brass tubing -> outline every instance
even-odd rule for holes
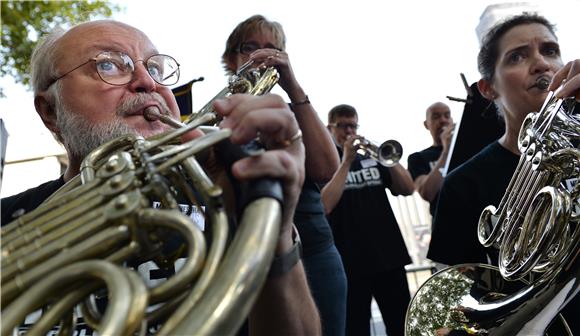
[[[87,183],[95,179],[96,172],[101,166],[103,161],[109,158],[109,157],[113,152],[131,148],[134,142],[141,137],[139,136],[128,134],[114,139],[100,146],[87,155],[80,165],[80,177],[83,184]]]
[[[280,204],[277,200],[263,198],[250,203],[246,208],[235,236],[218,270],[214,279],[200,300],[204,305],[197,305],[187,312],[183,318],[175,324],[166,322],[159,334],[186,334],[194,329],[198,335],[229,335],[235,333],[244,321],[257,297],[266,278],[268,267],[274,255],[274,250],[280,228],[281,214]],[[232,274],[231,269],[238,270]]]
[[[2,277],[8,277],[17,271],[24,271],[33,265],[43,261],[69,247],[97,232],[101,228],[107,226],[108,224],[102,215],[102,211],[96,211],[88,212],[83,216],[74,221],[69,223],[71,225],[62,225],[54,231],[44,237],[41,236],[36,240],[14,252],[10,256],[10,264],[3,265],[3,272]]]
[[[23,235],[28,233],[29,231],[36,230],[36,227],[61,215],[64,212],[58,208],[69,205],[73,202],[76,206],[84,204],[89,200],[93,199],[98,196],[98,191],[96,185],[90,185],[76,190],[72,193],[64,196],[54,202],[46,202],[42,204],[34,211],[24,215],[3,227],[1,232],[2,238],[10,241]]]
[[[186,126],[160,135],[158,138],[153,139],[146,144],[144,148],[145,151],[148,151],[154,148],[168,144],[175,140],[179,140],[179,137],[200,126],[201,124],[210,122],[214,120],[215,116],[211,115],[206,115],[185,124]]]
[[[3,279],[1,295],[3,304],[10,302],[18,295],[25,290],[36,281],[72,262],[78,261],[87,258],[92,258],[97,257],[109,250],[120,242],[129,239],[129,230],[125,227],[121,226],[108,229],[96,234],[85,241],[78,244],[59,254],[50,260],[39,264],[23,273],[18,275],[9,281]]]
[[[125,335],[133,332],[134,330],[127,329],[126,318],[136,313],[131,310],[139,307],[138,301],[142,298],[135,298],[132,285],[125,270],[105,261],[91,260],[76,263],[63,268],[58,272],[50,274],[29,289],[26,297],[20,297],[3,310],[2,315],[1,335],[6,336],[11,335],[12,329],[16,327],[22,322],[26,315],[38,307],[39,303],[45,301],[47,297],[57,293],[68,285],[79,281],[85,277],[99,278],[105,281],[110,294],[110,298],[108,308],[103,318],[101,335]]]
[[[222,130],[207,135],[201,138],[194,139],[185,144],[181,149],[184,149],[178,154],[174,154],[172,157],[156,167],[156,172],[162,172],[169,167],[173,166],[187,158],[191,157],[202,150],[219,142],[227,138],[231,135],[231,130]],[[153,155],[152,160],[156,159],[157,157]]]
[[[161,333],[163,335],[164,330],[168,333],[174,329],[176,325],[188,316],[189,312],[199,304],[202,297],[206,292],[208,288],[215,280],[215,276],[227,247],[228,233],[228,227],[227,218],[225,212],[222,211],[210,213],[212,228],[212,241],[210,245],[210,249],[202,272],[195,285],[190,292],[185,298],[178,309],[174,311],[165,323]]]
[[[103,286],[102,282],[88,280],[90,281],[86,281],[85,286],[76,288],[69,293],[65,294],[63,298],[52,304],[48,310],[44,312],[41,317],[33,326],[28,333],[32,335],[47,335],[54,326],[68,314],[74,314],[73,311],[74,306],[84,298]]]
[[[178,231],[183,239],[187,247],[186,262],[180,270],[166,281],[157,286],[150,289],[150,299],[151,303],[157,303],[166,300],[175,295],[179,292],[189,287],[194,280],[199,274],[204,264],[206,252],[206,247],[203,234],[196,225],[193,225],[188,217],[179,212],[157,209],[145,209],[140,212],[138,222],[142,225],[153,227],[159,225],[168,227]]]
[[[66,196],[69,192],[73,192],[73,191],[81,189],[83,185],[81,182],[80,177],[81,176],[77,175],[67,182],[60,188],[54,193],[47,198],[42,204],[45,204],[55,199],[59,199]]]

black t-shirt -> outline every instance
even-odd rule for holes
[[[389,170],[373,160],[358,155],[351,166],[343,194],[337,205],[329,215],[329,221],[334,235],[335,243],[342,257],[346,272],[349,276],[366,275],[403,266],[411,262],[402,236],[384,188],[391,187],[392,182]]]
[[[446,177],[439,195],[439,200],[433,223],[431,240],[427,257],[434,261],[450,265],[476,262],[487,263],[486,250],[479,242],[477,235],[477,227],[480,215],[485,207],[492,205],[498,206],[510,181],[519,160],[519,156],[507,150],[496,141],[486,147],[474,157],[455,169]],[[492,250],[488,250],[492,255],[497,254]]]
[[[424,175],[428,175],[436,164],[440,157],[444,146],[432,146],[419,152],[411,154],[408,158],[408,169],[414,181],[418,177]],[[438,198],[438,194],[434,200],[430,202],[430,212],[433,217],[434,215]]]
[[[63,176],[58,179],[47,182],[18,194],[7,197],[0,200],[2,226],[9,223],[18,217],[35,209],[52,194],[65,184]]]
[[[331,230],[325,215],[324,209],[321,200],[320,190],[318,186],[306,177],[303,185],[294,215],[294,222],[300,235],[302,246],[302,255],[305,256],[313,255],[325,250],[334,243]]]

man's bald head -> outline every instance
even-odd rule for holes
[[[424,122],[425,128],[430,131],[433,141],[434,145],[441,145],[441,141],[440,137],[444,127],[448,126],[453,122],[450,113],[450,108],[445,104],[441,102],[435,102],[428,107],[426,111],[426,118]]]

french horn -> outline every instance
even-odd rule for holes
[[[63,334],[75,331],[75,315],[80,311],[85,322],[101,335],[120,335],[157,333],[165,335],[234,335],[246,318],[264,283],[278,237],[281,218],[281,186],[272,182],[263,194],[254,192],[253,186],[241,186],[245,198],[231,202],[224,171],[215,169],[212,158],[219,155],[220,146],[226,145],[231,131],[207,127],[218,122],[210,104],[184,123],[174,123],[175,130],[147,139],[132,134],[117,138],[95,149],[82,163],[81,172],[35,210],[2,227],[1,294],[2,311],[1,336],[9,336],[31,312],[41,312],[41,317],[27,329],[30,334],[45,334],[57,326]],[[216,98],[242,92],[259,95],[266,93],[276,84],[278,76],[274,67],[248,75],[240,73]],[[154,261],[159,268],[173,274],[159,284],[148,286],[130,265],[136,267],[146,261]],[[194,205],[204,221],[205,233],[190,218],[179,210],[181,200]],[[179,141],[182,135],[197,127],[205,127],[205,135],[185,143]],[[108,303],[103,313],[95,304],[99,297],[108,297]],[[145,118],[159,118],[159,114],[151,110]],[[152,201],[159,201],[159,208],[151,208]],[[244,209],[241,216],[235,215],[239,209]]]
[[[465,264],[450,267],[435,274],[420,287],[408,308],[406,320],[406,335],[446,335],[454,333],[476,335],[571,335],[570,329],[558,313],[577,295],[580,269],[578,259],[580,235],[579,218],[580,210],[579,205],[580,185],[576,183],[580,170],[580,152],[578,148],[580,137],[580,119],[574,110],[575,98],[559,99],[550,91],[539,113],[529,113],[521,127],[519,136],[520,160],[499,206],[488,206],[481,214],[478,226],[479,241],[485,246],[499,248],[499,267],[480,264]]]

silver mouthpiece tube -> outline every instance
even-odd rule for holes
[[[536,86],[540,89],[543,90],[547,90],[548,86],[549,88],[550,81],[549,79],[544,77],[540,77],[536,82]]]
[[[149,121],[156,121],[158,120],[172,127],[176,128],[180,128],[185,126],[185,124],[170,117],[166,115],[160,113],[158,108],[154,106],[149,106],[144,110],[143,114],[145,119]]]

